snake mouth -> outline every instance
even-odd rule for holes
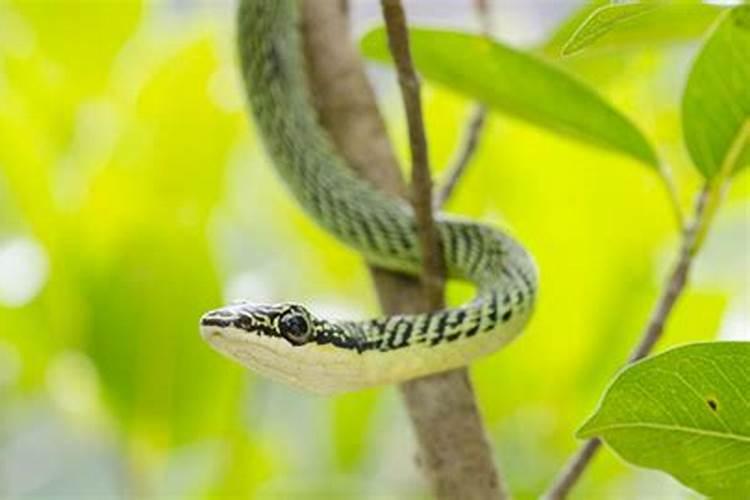
[[[235,318],[229,317],[224,310],[218,310],[216,311],[212,311],[204,315],[200,320],[200,332],[203,339],[210,342],[215,339],[223,337],[223,333],[224,329],[231,327]]]

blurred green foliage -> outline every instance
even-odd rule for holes
[[[577,28],[572,34],[567,29],[560,30],[566,34],[570,34],[570,39],[559,49],[562,54],[571,55],[587,47],[620,49],[625,46],[646,46],[650,44],[699,38],[708,28],[722,10],[722,6],[696,1],[680,1],[678,2],[649,2],[617,4],[613,3],[602,5],[592,12]]]
[[[317,309],[356,317],[376,313],[374,296],[360,259],[313,225],[295,206],[273,174],[247,122],[234,61],[231,11],[213,5],[123,2],[37,2],[0,2],[0,496],[98,493],[102,495],[269,496],[421,497],[425,488],[412,464],[413,446],[407,420],[392,387],[322,400],[261,380],[215,354],[199,338],[196,321],[203,311],[240,296],[260,301],[296,299]],[[633,160],[561,138],[506,117],[493,116],[476,158],[449,210],[510,227],[535,255],[542,273],[542,295],[532,326],[509,348],[476,364],[473,373],[486,422],[502,466],[519,499],[539,495],[576,443],[573,435],[634,343],[657,293],[678,234],[657,174]],[[561,63],[578,72],[644,130],[674,169],[683,204],[688,208],[701,176],[691,168],[681,141],[678,98],[695,45],[653,47],[604,56],[586,53]],[[748,332],[747,244],[748,174],[738,175],[692,287],[679,305],[661,347],[738,333]],[[603,453],[576,493],[582,498],[678,495],[679,487],[664,475],[632,469]],[[470,103],[440,87],[426,88],[426,116],[433,165],[446,165],[455,147]],[[405,128],[394,89],[386,87],[382,103],[398,150],[406,158]],[[450,301],[466,297],[466,287],[450,286]]]

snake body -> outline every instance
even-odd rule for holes
[[[201,320],[201,335],[218,351],[264,375],[313,392],[327,394],[400,381],[465,365],[479,356],[493,352],[516,336],[529,320],[538,287],[537,271],[528,253],[510,236],[484,224],[440,216],[436,221],[449,277],[474,282],[478,295],[468,304],[423,314],[386,316],[364,321],[335,321],[317,317],[301,305],[291,303],[264,305],[240,302],[209,312]],[[276,169],[302,207],[317,223],[364,256],[370,264],[415,275],[420,271],[420,251],[413,213],[408,205],[374,189],[353,174],[335,150],[318,120],[309,96],[298,28],[297,0],[241,0],[238,18],[239,55],[250,107]]]

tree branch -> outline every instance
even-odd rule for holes
[[[401,385],[401,390],[416,431],[421,451],[421,463],[436,498],[506,498],[506,494],[493,460],[491,449],[485,435],[467,369],[454,370],[406,382]],[[381,0],[391,54],[396,65],[408,125],[412,159],[412,202],[416,216],[423,259],[423,280],[426,311],[444,307],[443,293],[445,269],[437,231],[433,221],[431,193],[432,185],[427,154],[427,146],[422,115],[419,81],[412,64],[405,16],[400,0]]]
[[[345,2],[322,2],[318,0],[304,0],[302,4],[303,33],[310,81],[322,124],[329,132],[335,144],[352,168],[378,188],[396,196],[404,196],[407,192],[378,111],[372,90],[368,84],[356,50],[350,41]],[[408,410],[414,424],[420,449],[420,463],[436,496],[440,498],[501,498],[502,490],[494,467],[492,453],[484,433],[466,370],[462,369],[410,382],[402,389]],[[423,307],[420,283],[414,278],[371,267],[374,283],[383,311],[388,314],[413,312]]]
[[[630,354],[627,363],[632,363],[646,356],[661,337],[670,314],[686,285],[695,254],[696,238],[700,228],[704,226],[706,213],[705,209],[712,190],[709,184],[706,184],[698,196],[695,206],[693,220],[689,227],[684,230],[676,263],[656,304],[639,342]],[[558,500],[566,498],[575,484],[580,478],[600,447],[601,443],[598,437],[585,442],[571,458],[568,463],[545,496],[549,500]]]
[[[395,197],[406,197],[407,190],[386,132],[385,124],[378,110],[375,95],[367,80],[364,67],[350,36],[346,1],[301,0],[302,31],[309,83],[321,124],[328,132],[334,144],[345,159],[347,165],[377,188]],[[411,277],[368,265],[382,311],[387,314],[407,313],[421,305],[421,289],[419,281]]]
[[[419,80],[414,69],[411,57],[406,20],[400,0],[380,0],[386,27],[390,51],[395,63],[408,126],[412,164],[411,169],[411,202],[414,210],[419,236],[423,267],[422,276],[425,299],[424,312],[444,308],[443,298],[445,271],[439,237],[434,221],[431,202],[432,188],[426,137],[424,128]]]
[[[675,304],[686,286],[693,261],[704,242],[714,216],[728,187],[742,152],[750,140],[750,120],[745,120],[738,131],[723,160],[719,170],[713,177],[707,180],[697,198],[691,224],[684,230],[677,262],[658,301],[639,343],[628,358],[629,364],[646,356],[661,337],[667,320]],[[571,459],[545,497],[552,500],[565,498],[594,456],[601,443],[598,439],[592,439],[585,443]],[[676,202],[676,193],[673,188],[669,188],[672,192],[672,203]]]

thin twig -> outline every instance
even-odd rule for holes
[[[544,498],[547,500],[561,500],[566,498],[572,488],[581,476],[583,472],[597,452],[601,445],[601,441],[597,438],[593,438],[586,441],[570,459],[556,480],[552,487],[546,494]]]
[[[473,109],[466,125],[463,139],[454,159],[446,170],[445,180],[441,184],[434,197],[434,205],[435,209],[441,209],[450,198],[455,190],[459,180],[463,175],[469,163],[477,149],[482,131],[486,122],[487,109],[484,105],[476,104]]]
[[[377,188],[395,197],[405,197],[407,190],[377,107],[373,90],[368,84],[363,65],[351,40],[345,2],[322,2],[318,0],[300,1],[302,8],[302,27],[308,74],[321,124],[326,128],[347,165]],[[410,382],[401,387],[409,414],[414,424],[420,449],[421,466],[438,498],[499,498],[502,490],[495,472],[492,451],[486,440],[466,369],[461,369]],[[423,304],[420,282],[412,277],[371,266],[370,270],[379,301],[385,314],[403,314],[417,311]]]
[[[707,200],[711,189],[707,184],[699,194],[696,204],[693,223],[684,231],[678,259],[665,287],[640,342],[635,348],[628,359],[629,364],[646,356],[651,350],[662,334],[667,319],[680,295],[684,289],[693,260],[694,254],[693,250],[695,245],[698,228],[703,225]]]
[[[412,164],[411,173],[411,201],[414,209],[422,254],[423,269],[422,276],[426,299],[425,310],[434,310],[444,307],[443,291],[445,271],[439,237],[434,221],[431,202],[432,188],[426,138],[424,128],[419,80],[414,69],[410,51],[408,34],[404,10],[399,0],[380,0],[388,34],[389,47],[395,63],[407,120]]]
[[[464,174],[477,149],[483,131],[485,127],[488,110],[484,104],[476,102],[467,121],[460,145],[450,164],[446,169],[446,174],[435,194],[433,201],[435,211],[442,209],[454,192],[460,179]],[[475,0],[474,5],[477,12],[481,31],[485,38],[490,39],[492,31],[492,18],[489,0]]]
[[[704,225],[706,213],[705,209],[712,190],[708,182],[698,196],[695,206],[693,220],[689,227],[684,230],[677,261],[658,300],[640,340],[629,356],[628,363],[632,363],[648,355],[662,335],[668,318],[686,285],[695,254],[696,237],[700,228]],[[560,500],[566,498],[572,488],[581,476],[601,445],[599,438],[593,438],[584,443],[569,461],[551,488],[545,496],[548,500]]]
[[[683,232],[678,260],[660,297],[639,343],[632,352],[628,360],[629,363],[639,360],[647,355],[662,335],[665,324],[675,304],[685,287],[693,261],[704,242],[714,216],[730,183],[731,177],[737,167],[741,153],[750,141],[750,119],[746,119],[741,125],[721,164],[718,172],[709,180],[704,185],[696,200],[692,222]],[[553,500],[565,498],[590,462],[599,446],[599,440],[594,438],[583,445],[571,459],[549,491],[546,498]]]
[[[436,498],[441,499],[470,498],[507,498],[500,476],[495,466],[491,449],[485,435],[467,369],[462,368],[405,382],[400,387],[419,442],[421,466]],[[419,83],[412,63],[405,15],[400,0],[381,0],[388,36],[390,50],[396,65],[408,124],[412,162],[412,204],[414,208],[423,260],[423,279],[426,311],[443,308],[444,264],[437,231],[433,221],[431,192],[432,188],[422,114]]]

